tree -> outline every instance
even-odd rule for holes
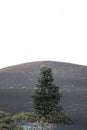
[[[60,96],[61,98],[59,91],[59,87],[53,84],[54,78],[53,80],[52,72],[51,68],[46,67],[42,67],[40,71],[40,76],[37,84],[36,85],[35,90],[33,95],[34,107],[36,113],[39,117],[40,119],[44,118],[47,119],[47,118],[50,114],[51,112],[55,111],[58,107],[59,102],[60,100]]]

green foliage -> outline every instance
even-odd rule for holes
[[[59,111],[61,112],[52,112],[48,117],[48,122],[51,123],[58,123],[67,124],[71,124],[71,120],[70,119],[64,111]]]
[[[15,115],[14,118],[16,121],[20,121],[23,120],[31,122],[36,122],[38,117],[37,116],[35,113],[31,112],[22,112],[20,113]]]
[[[33,95],[34,107],[36,113],[39,117],[40,119],[43,118],[47,118],[54,109],[56,109],[58,104],[60,100],[60,96],[61,98],[59,91],[59,87],[53,84],[54,79],[53,78],[51,68],[43,67],[42,68],[40,72],[40,76],[37,85],[36,83],[36,88]]]
[[[13,118],[9,113],[3,112],[5,111],[0,111],[0,130],[21,130],[23,129],[19,126],[16,126],[15,122],[23,120],[30,122],[36,122],[41,120],[39,119],[37,114],[33,112],[22,112],[13,116]],[[41,118],[44,122],[53,123],[57,123],[70,124],[71,122],[70,118],[66,115],[62,108],[63,107],[59,107],[59,109],[54,109],[56,110],[52,111],[51,112],[48,116],[47,118],[43,117]]]
[[[48,115],[48,118],[46,118],[42,117],[43,122],[53,123],[57,123],[70,124],[71,122],[70,118],[66,115],[64,111],[59,111],[61,112],[57,111],[59,112],[55,111],[53,111],[49,114],[51,115]],[[32,113],[28,112],[22,112],[20,113],[16,115],[15,115],[14,119],[17,121],[25,120],[26,121],[35,123],[36,122],[41,120],[39,118],[38,120],[38,115],[34,114],[36,113],[30,112]]]
[[[22,130],[20,127],[16,126],[15,122],[10,114],[5,112],[1,110],[0,113],[0,130]]]

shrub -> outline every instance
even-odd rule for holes
[[[69,124],[71,123],[71,120],[70,119],[64,111],[60,111],[62,112],[55,112],[54,114],[54,112],[49,115],[48,118],[48,122],[51,123],[56,123]]]
[[[21,127],[16,126],[15,122],[10,114],[5,112],[1,110],[0,111],[0,130],[22,130]]]
[[[55,111],[54,113],[54,111],[50,113],[47,118],[42,117],[42,121],[44,122],[53,123],[58,123],[56,124],[60,123],[65,124],[70,124],[71,122],[70,118],[66,115],[64,111],[57,112]],[[24,121],[35,122],[39,121],[41,120],[37,117],[39,116],[37,115],[33,112],[29,113],[31,112],[22,112],[16,115],[15,116],[15,120],[17,121],[26,120]]]
[[[39,119],[36,118],[38,118],[36,114],[32,112],[22,112],[20,113],[15,115],[14,118],[15,120],[19,121],[23,120],[31,122],[35,122]]]

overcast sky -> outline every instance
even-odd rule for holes
[[[0,0],[0,68],[26,62],[34,61],[47,60],[51,60],[65,62],[87,65],[87,0]]]

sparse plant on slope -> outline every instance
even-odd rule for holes
[[[0,113],[0,130],[22,130],[20,127],[16,126],[15,122],[10,114],[5,112],[1,110]]]
[[[34,104],[34,108],[36,113],[39,117],[40,118],[44,118],[48,119],[47,118],[50,113],[56,109],[57,109],[60,99],[61,95],[60,97],[59,88],[59,87],[53,84],[54,79],[53,78],[51,68],[43,67],[42,68],[40,72],[40,77],[36,86],[36,89],[33,96]]]
[[[17,121],[19,121],[23,120],[31,122],[36,122],[38,117],[37,116],[35,113],[31,112],[22,112],[17,114],[14,116],[14,119]]]
[[[54,81],[51,68],[46,67],[42,67],[40,71],[40,76],[33,95],[33,101],[35,113],[38,115],[39,119],[44,121],[44,122],[48,121],[46,122],[62,123],[68,123],[68,121],[70,121],[66,114],[64,112],[62,106],[59,105],[59,104],[61,97],[60,93],[59,92],[59,87],[55,85],[54,85],[53,81]]]

